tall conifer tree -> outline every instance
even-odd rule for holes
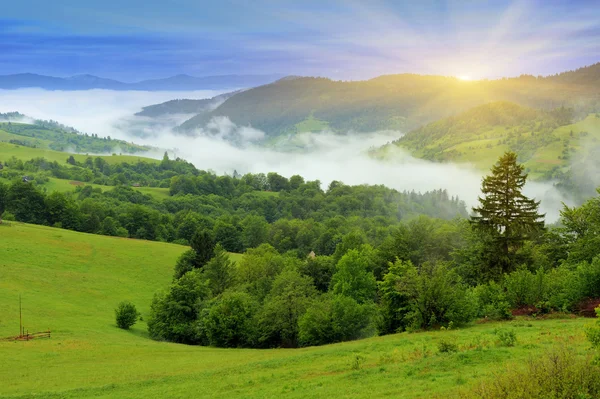
[[[517,154],[507,151],[491,169],[492,174],[484,178],[482,184],[483,197],[479,197],[480,206],[472,209],[477,214],[471,217],[471,221],[475,228],[489,235],[495,245],[493,249],[497,253],[492,257],[497,260],[502,272],[509,272],[514,266],[514,255],[527,239],[544,228],[544,215],[538,212],[539,202],[527,197],[521,193],[527,178],[523,165],[517,163]]]

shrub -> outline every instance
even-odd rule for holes
[[[594,348],[599,349],[600,349],[600,319],[598,320],[597,320],[594,326],[591,326],[586,329],[585,332],[588,339]],[[600,307],[597,307],[595,310],[597,317],[600,318]]]
[[[299,320],[299,341],[302,346],[320,345],[357,339],[370,336],[376,333],[377,310],[374,304],[359,304],[352,298],[340,295],[332,295],[326,294],[315,300]]]
[[[506,299],[506,296],[502,287],[494,281],[491,281],[487,284],[478,286],[473,289],[473,293],[477,300],[478,304],[478,316],[487,318],[493,320],[507,320],[512,318],[511,308],[509,303]]]
[[[456,352],[458,351],[458,347],[456,343],[445,339],[443,339],[438,342],[438,351],[441,353],[449,353]]]
[[[517,340],[516,334],[514,330],[498,329],[495,332],[498,338],[498,341],[499,345],[504,346],[511,347],[515,345]]]
[[[135,324],[139,316],[139,314],[134,304],[128,301],[124,301],[119,304],[115,310],[116,323],[119,328],[124,329],[128,329]]]
[[[510,369],[475,387],[472,391],[466,392],[461,396],[465,398],[498,399],[518,398],[523,399],[552,398],[600,398],[600,367],[594,363],[591,357],[579,357],[572,350],[562,349],[553,352],[539,359],[529,361],[525,369]]]

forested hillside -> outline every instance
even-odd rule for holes
[[[0,114],[0,141],[28,147],[50,149],[58,151],[65,151],[85,153],[110,153],[117,152],[131,154],[149,151],[150,147],[138,145],[121,140],[117,140],[110,137],[100,137],[96,134],[89,134],[80,132],[73,128],[66,126],[54,121],[33,120],[17,112]]]
[[[158,104],[146,106],[139,112],[134,115],[138,116],[142,116],[154,118],[171,114],[198,114],[211,111],[227,99],[240,91],[225,93],[211,98],[203,99],[177,99]]]
[[[597,84],[594,71],[599,67],[595,65],[572,72],[568,75],[544,78],[524,75],[518,78],[476,81],[464,81],[450,77],[411,75],[411,74],[383,76],[366,81],[334,81],[323,78],[299,78],[279,81],[239,93],[230,98],[212,112],[199,115],[185,122],[178,130],[189,135],[197,128],[203,126],[214,117],[226,116],[239,125],[250,126],[264,131],[270,136],[303,131],[303,122],[307,120],[319,121],[314,130],[320,130],[325,126],[337,132],[365,132],[386,129],[411,130],[428,123],[492,101],[511,101],[523,106],[549,110],[563,106],[573,108],[577,117],[598,110],[600,106]]]

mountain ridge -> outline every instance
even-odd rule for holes
[[[219,75],[198,77],[182,74],[172,76],[165,78],[144,80],[136,82],[125,82],[104,78],[89,74],[82,74],[65,77],[58,77],[29,73],[17,73],[19,74],[0,75],[0,89],[42,88],[48,90],[61,90],[70,91],[100,89],[116,90],[159,91],[184,91],[218,89],[229,89],[251,87],[269,83],[285,77],[283,74],[269,74]]]

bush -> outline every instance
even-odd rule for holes
[[[515,345],[517,340],[516,334],[514,330],[497,329],[495,332],[498,338],[498,341],[499,345],[504,346],[511,347]]]
[[[352,298],[340,295],[333,295],[325,294],[311,305],[299,320],[299,341],[302,346],[322,345],[332,343],[364,338],[376,333],[377,310],[374,304],[359,304]]]
[[[530,360],[526,369],[510,369],[475,387],[472,391],[463,393],[462,397],[466,398],[495,399],[504,399],[515,398],[526,399],[549,398],[600,398],[600,367],[594,363],[592,357],[579,357],[572,350],[562,349],[551,353],[540,359]]]
[[[134,304],[128,301],[122,301],[115,310],[116,323],[118,327],[124,329],[128,329],[135,324],[139,316],[139,314]]]
[[[587,337],[590,342],[595,349],[600,349],[600,319],[598,320],[597,320],[594,326],[592,326],[588,327],[585,331]],[[600,307],[597,307],[595,310],[596,313],[598,318],[600,318]]]
[[[441,353],[448,353],[457,352],[458,350],[458,345],[454,342],[443,339],[438,342],[438,351]]]
[[[511,308],[506,298],[503,287],[493,281],[487,284],[478,286],[473,289],[473,293],[477,300],[478,304],[478,316],[487,318],[491,320],[507,320],[512,318]]]

